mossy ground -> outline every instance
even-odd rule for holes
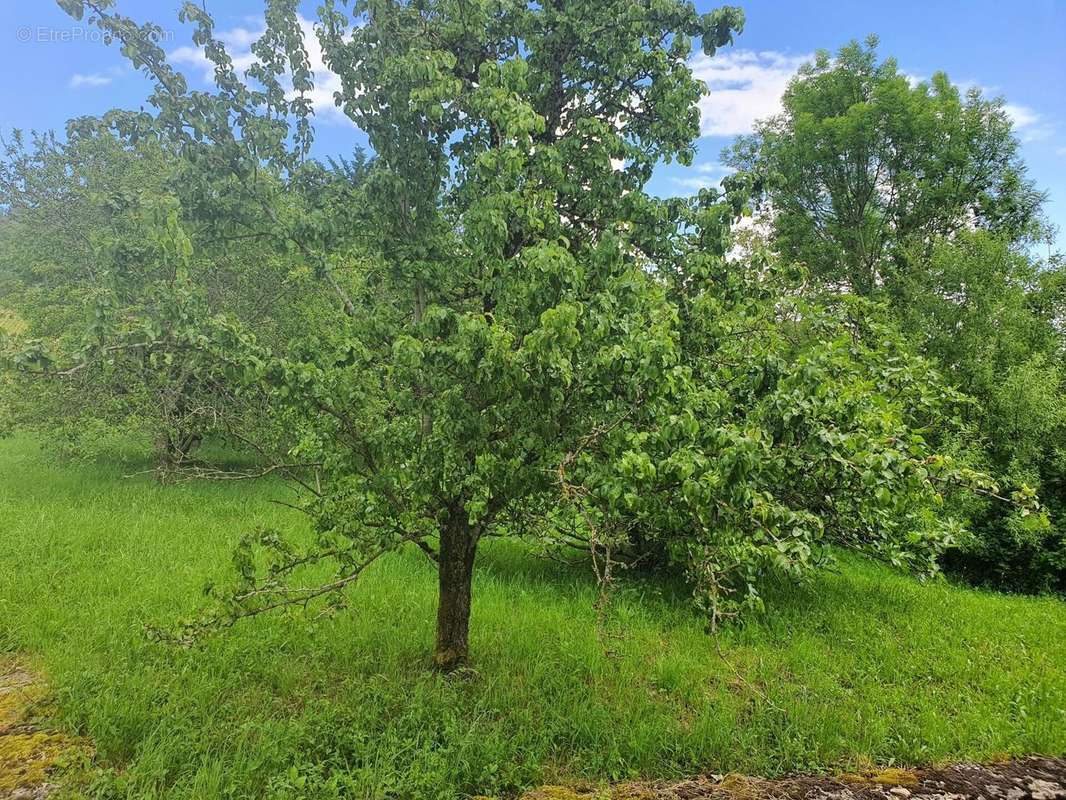
[[[840,777],[844,782],[860,784],[911,787],[916,786],[918,782],[918,775],[914,770],[895,768],[885,768],[883,769],[871,769],[856,773],[845,773]]]
[[[0,332],[6,333],[10,335],[15,335],[24,332],[27,328],[25,321],[12,312],[4,309],[0,308]]]
[[[43,680],[14,659],[0,657],[0,798],[11,796],[19,791],[44,796],[58,773],[76,751],[85,751],[85,744],[63,733],[44,729],[39,714],[48,696]]]

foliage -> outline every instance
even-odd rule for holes
[[[190,230],[174,188],[184,181],[185,164],[157,141],[143,140],[131,146],[106,132],[74,126],[67,144],[48,136],[37,136],[29,147],[17,131],[0,170],[0,201],[7,210],[0,233],[0,258],[6,266],[9,284],[3,303],[23,324],[10,332],[19,341],[21,378],[5,391],[12,424],[48,433],[66,449],[86,456],[106,452],[132,437],[152,446],[166,463],[186,460],[206,435],[237,432],[253,424],[250,406],[239,407],[230,388],[219,382],[217,373],[171,346],[174,328],[224,310],[266,339],[290,336],[312,305],[299,295],[314,285],[253,242],[223,251],[212,240],[213,231]]]
[[[649,407],[647,429],[627,437],[612,458],[615,474],[606,479],[594,474],[582,487],[581,500],[596,511],[580,519],[595,532],[614,525],[620,559],[633,562],[657,555],[684,566],[713,622],[743,606],[760,606],[760,577],[776,572],[800,579],[842,547],[856,549],[924,574],[935,572],[937,557],[962,531],[940,503],[963,487],[993,496],[1000,490],[993,482],[930,450],[930,433],[951,427],[961,397],[945,388],[931,365],[916,356],[875,307],[854,298],[831,308],[806,301],[799,274],[783,271],[765,254],[744,266],[704,258],[717,271],[696,282],[687,274],[676,291],[683,322],[682,349],[692,378],[681,403],[670,397],[668,408]],[[1028,494],[1024,488],[1013,498],[1025,507]],[[691,268],[701,261],[695,253],[684,259]]]
[[[961,550],[949,554],[947,564],[976,582],[1022,591],[1066,591],[1066,487],[1063,469],[1066,446],[1066,345],[1060,325],[1066,305],[1061,268],[1039,262],[1001,238],[979,231],[936,243],[928,260],[919,261],[894,302],[903,326],[961,390],[976,400],[965,417],[969,436],[959,445],[972,451],[971,460],[1009,482],[1024,483],[1039,491],[1047,513],[1033,518],[1021,518],[999,505],[975,499],[966,514],[972,519],[972,532],[962,540]]]

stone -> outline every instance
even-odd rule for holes
[[[1066,797],[1066,789],[1063,785],[1040,779],[1034,779],[1029,782],[1028,790],[1033,800],[1061,800]]]

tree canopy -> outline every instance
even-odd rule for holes
[[[1035,232],[1043,195],[1035,190],[1018,155],[1018,143],[1002,99],[987,100],[977,88],[963,92],[939,72],[928,81],[917,81],[900,72],[894,59],[878,60],[875,36],[864,45],[854,42],[842,48],[834,58],[824,51],[799,70],[782,97],[783,113],[759,123],[753,136],[740,137],[726,157],[727,163],[751,175],[761,197],[772,209],[775,244],[786,258],[806,262],[816,276],[865,296],[895,281],[906,271],[911,248],[944,237],[973,226],[1012,238]]]

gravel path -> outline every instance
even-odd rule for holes
[[[800,776],[771,780],[735,775],[709,775],[672,783],[624,783],[609,788],[546,786],[525,795],[523,800],[693,800],[697,798],[715,798],[719,800],[1066,800],[1066,759],[1033,756],[984,765],[963,763],[944,767],[912,770],[895,769],[835,776]]]

